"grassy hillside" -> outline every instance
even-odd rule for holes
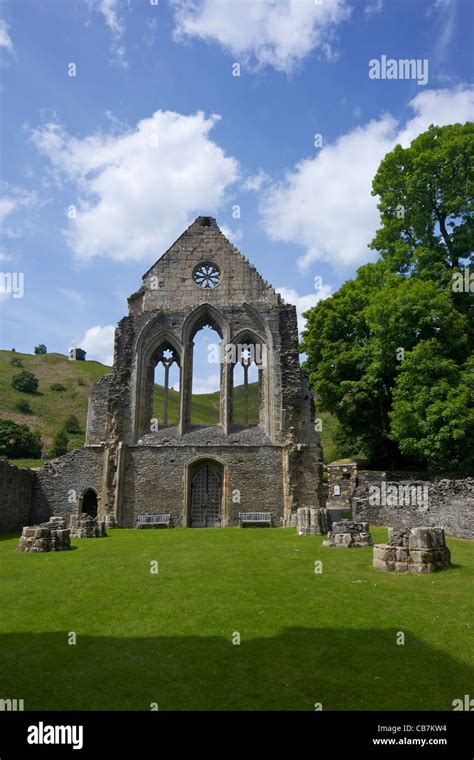
[[[40,431],[45,449],[49,448],[55,432],[62,426],[69,415],[76,414],[81,426],[81,434],[69,434],[69,450],[80,447],[84,445],[88,400],[91,386],[105,375],[111,373],[111,368],[95,361],[69,361],[64,355],[52,353],[44,355],[32,355],[0,350],[0,419],[11,419],[20,424],[26,424],[34,431]],[[216,424],[219,419],[219,392],[193,396],[192,413],[192,424]],[[11,388],[12,377],[23,369],[33,372],[39,380],[39,386],[36,394],[23,393]],[[323,414],[323,426],[322,439],[327,461],[334,459],[337,454],[333,443],[334,419],[329,415]],[[249,422],[256,422],[258,418],[258,383],[249,385]],[[180,393],[169,390],[168,417],[170,424],[179,420]],[[237,424],[243,424],[243,386],[237,386],[234,391],[234,419]],[[154,417],[161,419],[163,388],[157,384],[154,395]],[[17,403],[26,400],[30,403],[32,414],[23,413],[16,408]],[[60,391],[51,389],[52,384],[61,384],[66,390]],[[39,464],[21,460],[25,467]],[[12,365],[11,360],[20,361],[21,367]]]

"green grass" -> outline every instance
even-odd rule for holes
[[[19,467],[28,468],[40,468],[46,464],[46,460],[37,459],[16,459],[11,461],[15,466]]]
[[[0,539],[0,574],[2,614],[0,618],[0,697],[24,698],[26,710],[96,710],[119,709],[146,710],[156,701],[160,710],[313,710],[315,702],[322,702],[324,710],[452,710],[452,700],[472,692],[474,665],[472,654],[474,543],[449,538],[455,567],[431,576],[391,575],[371,569],[371,549],[323,549],[320,537],[299,537],[290,529],[155,530],[113,530],[107,539],[74,539],[75,551],[53,554],[21,554],[14,551],[18,539],[11,536]],[[374,540],[384,541],[386,530],[373,529]],[[323,560],[323,574],[314,574],[314,560]],[[159,561],[159,574],[150,575],[150,561]],[[70,631],[77,632],[77,646],[66,643]],[[396,633],[405,632],[405,646],[396,645]],[[233,632],[240,632],[241,646],[232,645]]]

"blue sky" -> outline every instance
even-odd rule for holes
[[[0,347],[29,352],[41,341],[52,351],[66,353],[70,345],[83,345],[90,358],[110,362],[114,324],[127,312],[126,298],[140,286],[141,276],[198,214],[213,214],[230,238],[299,312],[332,292],[361,265],[375,256],[367,248],[377,226],[376,200],[370,196],[370,181],[382,156],[398,142],[406,145],[431,123],[443,124],[474,119],[472,37],[474,5],[470,0],[322,0],[195,0],[36,0],[4,0],[0,3],[1,211],[0,271],[24,275],[22,297],[0,292]],[[428,61],[428,83],[411,78],[370,79],[369,60],[386,58]],[[203,363],[200,368],[200,390],[214,387],[210,371]]]

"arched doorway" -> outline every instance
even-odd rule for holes
[[[211,461],[197,463],[191,470],[190,504],[189,519],[190,527],[203,527],[212,528],[221,526],[222,496],[223,476],[222,467],[219,463]]]
[[[97,518],[98,508],[98,501],[96,492],[92,489],[87,489],[83,495],[82,504],[82,512],[87,514],[92,517]]]

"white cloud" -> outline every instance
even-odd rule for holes
[[[259,192],[264,184],[266,184],[270,179],[269,175],[262,169],[259,169],[255,175],[247,177],[242,183],[241,186],[244,191],[250,191]]]
[[[37,196],[35,192],[29,191],[21,187],[10,185],[7,183],[1,183],[0,209],[0,225],[2,225],[1,234],[10,239],[14,239],[19,237],[21,233],[18,229],[11,227],[4,227],[3,224],[8,217],[13,216],[21,210],[30,209],[37,204]]]
[[[126,52],[122,40],[125,30],[125,26],[123,21],[119,14],[120,0],[87,0],[89,7],[94,9],[102,15],[106,24],[111,31],[113,36],[112,52],[114,62],[124,68],[128,68],[128,64],[125,57]]]
[[[66,238],[78,257],[88,259],[101,255],[120,260],[143,259],[154,261],[181,233],[198,213],[215,214],[226,198],[226,191],[239,177],[238,163],[209,138],[209,134],[220,118],[215,115],[206,117],[202,112],[189,116],[159,111],[137,123],[135,128],[112,134],[95,134],[79,139],[68,134],[57,124],[47,124],[33,132],[32,138],[38,149],[49,158],[53,168],[60,176],[76,183],[78,192],[77,217],[71,221]]]
[[[112,367],[113,361],[114,340],[115,328],[112,324],[103,326],[98,325],[87,329],[83,337],[75,346],[81,348],[87,352],[87,359],[92,359]]]
[[[454,90],[427,90],[416,96],[409,104],[415,115],[402,126],[388,113],[345,134],[334,143],[323,148],[313,157],[301,161],[280,183],[276,183],[265,193],[261,211],[265,229],[271,239],[293,243],[304,247],[305,253],[298,261],[299,269],[304,270],[316,260],[325,260],[340,270],[359,265],[376,256],[367,247],[377,229],[379,221],[376,198],[371,196],[371,183],[381,160],[398,143],[405,147],[432,123],[439,125],[468,121],[474,119],[474,89],[460,87]]]
[[[368,3],[364,10],[365,15],[368,17],[381,13],[383,9],[383,0],[371,0],[373,1]]]
[[[10,36],[9,31],[9,27],[8,23],[4,20],[0,20],[0,47],[4,48],[10,52],[13,52],[13,43]]]
[[[242,239],[243,235],[241,227],[234,229],[231,228],[226,225],[220,225],[221,231],[224,235],[233,245],[237,245]]]
[[[314,50],[329,59],[335,56],[332,45],[336,26],[349,17],[350,11],[345,0],[325,0],[320,5],[313,0],[279,0],[273,3],[266,0],[244,0],[240,2],[217,0],[201,0],[197,3],[186,0],[171,0],[175,10],[176,27],[175,34],[177,39],[195,37],[208,41],[216,41],[231,52],[240,61],[255,61],[259,65],[269,65],[280,71],[289,72]]]
[[[119,18],[117,13],[118,7],[118,0],[99,0],[97,7],[97,9],[103,16],[107,25],[115,35],[122,35],[124,31],[124,27],[122,22]]]
[[[306,295],[299,295],[295,289],[284,287],[274,288],[282,297],[287,304],[292,304],[296,307],[298,326],[299,333],[303,331],[306,321],[303,316],[304,313],[320,301],[329,297],[332,292],[332,286],[323,284],[319,289]]]
[[[218,391],[220,387],[220,377],[217,373],[206,377],[205,378],[193,377],[193,385],[192,390],[193,394],[203,394],[212,393]],[[179,391],[179,385],[174,389]]]

